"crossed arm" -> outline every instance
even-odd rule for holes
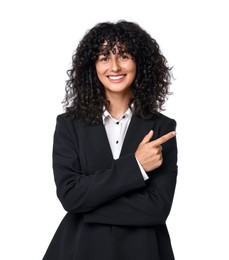
[[[161,137],[154,141],[150,141],[153,134],[152,130],[143,140],[140,144],[135,154],[145,171],[147,171],[150,178],[146,183],[146,187],[127,193],[105,204],[90,212],[84,214],[84,221],[88,223],[98,223],[115,225],[136,226],[150,226],[160,224],[164,224],[169,214],[173,199],[176,183],[177,169],[176,160],[177,162],[176,142],[175,137],[172,141],[170,139],[175,136],[175,132],[173,131]],[[164,147],[162,155],[162,145],[169,140],[170,142]]]
[[[114,161],[110,169],[98,170],[94,174],[90,175],[80,170],[76,149],[66,124],[62,118],[59,118],[57,124],[54,140],[53,161],[55,179],[57,187],[57,194],[65,209],[73,214],[83,213],[85,222],[92,223],[114,224],[121,225],[134,225],[143,226],[164,223],[167,217],[171,207],[176,181],[177,168],[176,165],[176,142],[174,136],[173,124],[169,124],[163,133],[170,132],[155,140],[150,142],[153,132],[150,132],[142,141],[134,154],[131,154]],[[144,169],[149,174],[149,179],[145,182],[142,177],[135,156],[136,156]]]

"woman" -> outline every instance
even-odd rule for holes
[[[66,84],[65,113],[58,116],[54,138],[53,155],[53,167],[58,197],[67,213],[56,232],[43,260],[131,260],[135,259],[144,260],[170,260],[174,258],[169,236],[165,223],[170,211],[173,199],[176,182],[177,170],[177,151],[175,135],[175,121],[161,114],[162,107],[169,93],[169,86],[171,82],[171,74],[165,58],[161,53],[157,42],[137,24],[125,21],[120,21],[116,23],[104,23],[98,24],[87,32],[79,44],[73,57],[72,68],[68,71],[69,79]]]

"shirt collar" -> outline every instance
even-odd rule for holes
[[[103,124],[105,125],[107,119],[110,118],[116,121],[118,120],[114,119],[108,111],[109,110],[105,109],[103,114],[102,116]],[[132,117],[132,113],[133,114],[131,109],[129,107],[128,110],[120,117],[119,122],[121,118],[125,116],[126,117]],[[132,109],[132,104],[131,107]]]

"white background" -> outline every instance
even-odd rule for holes
[[[122,19],[137,22],[157,40],[170,65],[174,67],[173,71],[175,79],[171,89],[174,93],[168,100],[165,114],[176,119],[179,154],[179,175],[173,207],[167,222],[175,254],[177,260],[229,260],[229,230],[229,215],[228,211],[229,185],[227,176],[229,172],[228,145],[228,69],[229,52],[228,27],[229,21],[226,0],[191,1],[179,0],[170,1],[140,0],[93,1],[25,0],[5,0],[0,3],[0,86],[1,90],[0,97],[0,148],[1,152],[0,161],[0,201],[1,210],[0,219],[0,260],[40,260],[45,252],[52,237],[65,213],[56,197],[51,163],[52,144],[56,115],[63,112],[61,102],[64,96],[64,88],[67,77],[66,72],[70,65],[73,52],[84,33],[98,22],[111,21]]]

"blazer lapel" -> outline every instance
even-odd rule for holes
[[[84,144],[84,148],[85,153],[84,157],[86,166],[89,171],[93,171],[93,169],[97,169],[103,167],[105,168],[110,167],[111,162],[113,161],[113,157],[111,149],[109,143],[105,128],[101,121],[101,124],[92,126],[84,126],[81,140]],[[120,156],[124,156],[135,152],[139,144],[147,133],[154,128],[154,120],[145,120],[137,117],[133,115],[130,122],[124,141],[121,151]]]
[[[90,126],[85,126],[84,128],[85,144],[87,157],[94,161],[94,162],[96,166],[98,162],[99,163],[103,162],[104,166],[105,167],[110,164],[110,163],[113,159],[112,151],[111,150],[106,132],[105,128],[102,122],[98,125]]]
[[[133,115],[126,134],[120,155],[120,157],[135,152],[140,142],[141,142],[145,135],[149,133],[149,131],[153,129],[154,127],[154,121],[152,120],[145,120],[140,118]]]

